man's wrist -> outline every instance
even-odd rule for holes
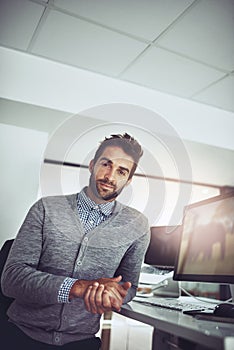
[[[76,280],[74,284],[72,286],[69,293],[69,300],[71,300],[75,298],[83,298],[85,292],[89,285],[90,285],[94,282],[93,281],[83,280]]]

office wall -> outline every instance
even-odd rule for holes
[[[2,143],[1,153],[7,163],[17,161],[21,158],[9,152],[9,145],[16,143],[18,139],[25,142],[24,146],[17,145],[17,150],[21,155],[22,164],[17,167],[30,169],[26,175],[30,174],[30,181],[34,183],[34,188],[30,194],[29,188],[22,187],[18,182],[11,180],[7,186],[2,181],[2,188],[6,187],[9,195],[20,199],[23,191],[28,198],[22,209],[17,205],[18,211],[15,215],[15,223],[8,221],[10,228],[6,228],[5,212],[1,213],[4,235],[4,239],[8,231],[9,238],[16,233],[18,226],[22,221],[27,210],[36,197],[35,192],[39,196],[66,193],[75,193],[88,183],[89,173],[87,169],[80,170],[76,168],[56,166],[48,164],[43,165],[44,176],[41,175],[41,160],[42,156],[54,159],[88,165],[99,142],[108,134],[127,131],[133,134],[142,144],[145,152],[137,171],[140,175],[161,176],[162,180],[134,176],[132,183],[119,197],[120,201],[141,211],[148,217],[151,225],[175,225],[181,222],[184,206],[188,200],[194,201],[217,194],[217,189],[195,186],[188,188],[187,184],[183,185],[163,180],[165,178],[184,178],[183,167],[192,166],[193,181],[209,182],[210,179],[215,183],[222,185],[225,177],[230,173],[233,156],[232,151],[192,142],[184,141],[184,146],[188,152],[190,165],[184,160],[182,151],[176,150],[176,144],[161,134],[155,134],[146,128],[139,127],[133,123],[135,115],[145,118],[150,111],[134,105],[119,104],[117,109],[114,105],[106,105],[102,107],[103,116],[110,114],[110,110],[132,118],[132,123],[109,122],[96,118],[100,114],[100,107],[87,111],[90,116],[82,115],[70,116],[66,113],[46,108],[14,101],[9,101],[2,99],[0,103],[1,109],[0,121],[5,129],[4,136],[5,144]],[[48,140],[44,143],[45,155],[39,135],[48,135]],[[178,203],[178,195],[185,190],[186,197]],[[12,137],[12,130],[17,130],[17,137]],[[12,175],[10,167],[5,167],[5,171]],[[209,178],[206,171],[207,167],[210,169]],[[220,165],[216,172],[216,162]],[[25,136],[21,136],[23,131],[24,129]],[[182,165],[182,170],[177,168]],[[18,186],[12,186],[15,182]],[[202,158],[198,156],[202,154]]]
[[[38,197],[39,175],[42,157],[43,153],[45,149],[48,137],[48,133],[18,127],[10,125],[0,124],[0,150],[1,148],[0,159],[1,168],[0,177],[0,191],[1,195],[0,208],[0,225],[1,229],[0,234],[0,247],[7,238],[14,238],[29,208]]]
[[[31,106],[30,111],[26,115],[26,109],[16,118],[6,116],[4,122],[43,131],[52,135],[60,123],[73,114],[79,114],[83,115],[82,123],[89,118],[97,119],[105,123],[129,123],[147,129],[151,132],[158,133],[158,124],[153,114],[161,116],[168,124],[172,126],[186,145],[191,163],[193,176],[192,180],[223,185],[233,185],[234,143],[233,134],[234,122],[233,113],[165,94],[132,84],[123,82],[86,71],[54,62],[17,51],[1,47],[0,52],[2,61],[0,69],[1,76],[0,95],[3,99],[13,102],[17,105]],[[136,191],[140,194],[132,196],[132,205],[144,210],[145,204],[144,197],[149,187],[144,187],[140,179],[134,180]],[[162,221],[151,221],[153,224],[167,222],[168,218],[165,214],[171,211],[176,202],[169,195],[163,204],[164,212],[160,217]],[[129,110],[134,106],[148,110],[151,115],[148,119],[140,117],[141,112],[131,113],[123,113],[123,107]],[[77,187],[76,180],[77,175],[62,175],[70,179],[64,183],[64,189],[71,191]],[[192,191],[192,200],[212,195],[206,187],[197,191]],[[170,173],[172,168],[168,168],[163,157],[163,163],[160,159],[158,148],[155,148],[155,154],[159,157],[160,163],[165,165],[163,172],[164,177],[176,175]],[[178,191],[176,184],[173,189],[169,186],[166,192],[174,197]],[[152,182],[153,188],[161,191],[165,183]],[[161,204],[156,193],[153,200]],[[151,169],[147,164],[147,172]],[[52,114],[46,114],[49,109]],[[13,188],[8,190],[13,193]]]

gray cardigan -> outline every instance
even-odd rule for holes
[[[77,194],[63,196],[53,196],[40,199],[32,207],[26,217],[13,244],[2,275],[2,285],[3,293],[15,299],[8,311],[9,318],[27,334],[37,340],[50,344],[60,345],[73,341],[92,337],[99,331],[100,315],[90,313],[85,310],[83,299],[77,298],[68,303],[58,303],[58,292],[64,280],[67,276],[79,279],[96,279],[102,277],[112,277],[121,274],[124,281],[129,281],[133,284],[124,302],[128,302],[134,297],[139,277],[139,273],[144,255],[149,242],[149,228],[147,218],[135,209],[128,207],[116,201],[115,209],[111,217],[89,232],[84,234],[77,210],[76,199]]]

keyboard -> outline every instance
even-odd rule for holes
[[[199,301],[190,297],[169,298],[151,297],[141,297],[137,296],[132,300],[134,301],[146,304],[164,308],[183,312],[194,311],[213,311],[215,307],[218,304],[213,304],[206,302]]]

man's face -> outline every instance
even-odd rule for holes
[[[134,164],[133,158],[124,152],[121,148],[117,147],[107,147],[94,165],[92,160],[89,167],[91,174],[90,178],[89,187],[95,200],[99,202],[108,201],[113,201],[121,192],[124,187],[132,181],[128,179],[132,168]]]

